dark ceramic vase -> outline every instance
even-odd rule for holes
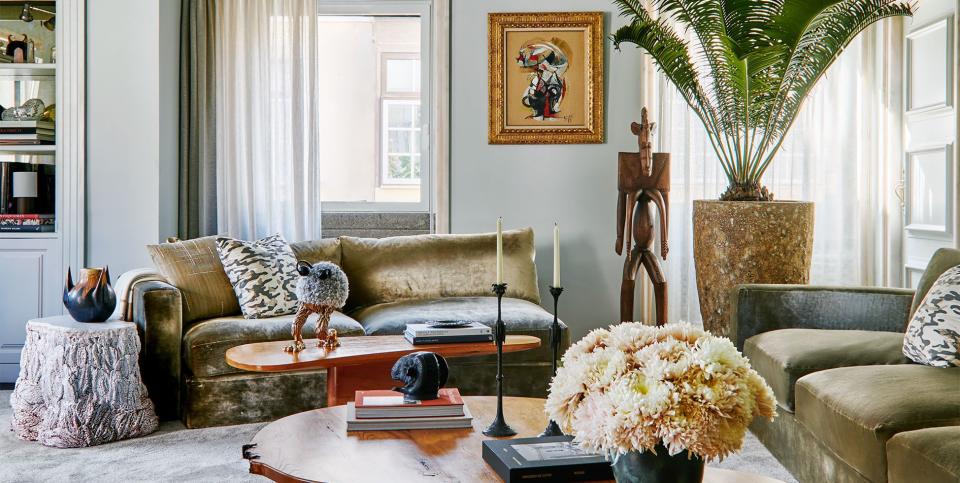
[[[695,456],[691,458],[687,450],[670,457],[667,449],[662,445],[657,445],[656,450],[657,454],[650,452],[640,452],[634,451],[620,456],[612,466],[617,483],[702,483],[705,463],[702,459]]]
[[[69,268],[67,273],[63,296],[63,304],[73,318],[79,322],[102,322],[107,320],[112,314],[116,306],[116,295],[110,284],[109,270],[105,267],[101,268],[82,268],[79,273],[78,281],[75,285]]]

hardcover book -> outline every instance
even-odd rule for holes
[[[354,402],[348,402],[346,410],[346,431],[408,430],[425,429],[455,429],[472,427],[472,416],[467,407],[463,406],[463,416],[433,417],[395,418],[372,418],[362,419],[356,417],[356,410]]]
[[[414,335],[407,331],[403,334],[407,341],[414,345],[446,343],[465,343],[488,342],[493,342],[493,334],[467,335],[428,336],[419,337]]]
[[[414,337],[435,336],[449,336],[480,335],[493,333],[491,328],[479,323],[475,322],[463,327],[452,327],[448,328],[438,327],[432,327],[427,324],[407,324],[406,331],[411,333]]]
[[[434,400],[418,400],[410,402],[405,401],[404,394],[389,390],[365,390],[356,391],[355,398],[356,417],[359,419],[378,418],[427,417],[464,416],[464,403],[457,388],[441,388],[439,392],[439,398]]]
[[[573,436],[552,436],[548,437],[525,438],[483,441],[482,455],[485,462],[492,467],[505,482],[536,481],[561,482],[570,481],[613,480],[612,465],[604,456],[584,450],[572,442]]]

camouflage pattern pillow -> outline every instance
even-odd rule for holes
[[[223,237],[217,238],[217,251],[227,275],[232,285],[244,317],[248,319],[262,318],[295,313],[297,307],[297,300],[295,290],[298,274],[296,269],[297,261],[293,251],[281,235],[277,234],[252,242]]]
[[[916,363],[938,367],[960,366],[960,266],[955,266],[945,272],[938,278],[924,298],[910,322],[904,339],[903,350],[904,355]]]

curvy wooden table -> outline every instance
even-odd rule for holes
[[[249,460],[251,473],[258,474],[279,482],[465,482],[500,482],[500,477],[482,460],[482,431],[496,415],[496,401],[495,397],[464,397],[474,418],[472,429],[396,431],[346,432],[345,406],[317,409],[282,418],[264,427],[243,450],[243,457]],[[530,437],[538,435],[546,425],[543,399],[505,397],[505,420],[518,432],[518,437]],[[730,470],[706,467],[704,483],[784,483],[772,478]]]
[[[322,368],[327,368],[327,406],[336,406],[354,400],[355,390],[385,389],[397,385],[390,377],[390,370],[399,357],[416,351],[431,351],[448,358],[496,354],[496,345],[492,342],[412,345],[401,336],[360,336],[340,338],[341,346],[331,350],[316,347],[315,340],[305,340],[308,348],[296,354],[284,352],[282,347],[289,345],[291,341],[278,341],[247,344],[231,348],[226,353],[226,362],[233,367],[254,372],[288,372]],[[541,345],[540,339],[534,336],[508,335],[503,347],[504,353],[535,349]]]

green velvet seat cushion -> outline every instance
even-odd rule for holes
[[[884,366],[862,366],[838,368],[816,372],[800,378],[796,386],[796,414],[799,421],[839,458],[871,481],[883,483],[887,479],[886,450],[887,440],[897,433],[931,427],[960,425],[960,368],[939,368],[913,364]]]
[[[960,482],[960,426],[946,426],[898,433],[887,442],[888,478],[889,483],[911,483],[915,482],[936,483],[953,483]]]
[[[494,326],[497,316],[497,297],[449,297],[436,299],[412,300],[380,304],[355,311],[349,314],[361,323],[367,335],[395,335],[402,334],[409,323],[422,323],[434,320],[468,320]],[[549,341],[553,315],[538,305],[524,300],[504,297],[502,303],[502,318],[507,326],[507,335],[532,335],[540,338],[542,343],[539,349],[511,354],[511,361],[539,361],[548,362],[550,358]],[[561,323],[565,339],[568,338],[566,326]],[[565,341],[561,347],[566,348]]]
[[[855,330],[791,329],[782,329],[761,333],[746,340],[743,353],[749,358],[754,369],[765,379],[772,389],[779,405],[789,411],[794,412],[794,391],[797,380],[806,375],[818,371],[840,367],[868,365],[900,364],[909,362],[902,353],[903,334],[890,332]]]
[[[245,372],[227,365],[225,358],[226,351],[230,348],[247,343],[286,340],[291,340],[291,325],[295,315],[290,315],[261,319],[245,319],[239,316],[210,319],[195,324],[184,334],[182,347],[184,363],[190,374],[197,377],[208,377]],[[363,329],[357,321],[339,312],[333,312],[329,327],[337,330],[339,336],[352,336],[363,335]],[[307,344],[311,343],[309,339],[315,337],[314,330],[316,316],[312,316],[304,326],[303,336]]]

